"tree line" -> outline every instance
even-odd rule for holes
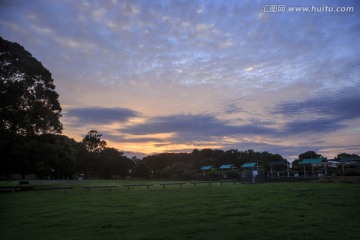
[[[238,168],[244,163],[256,160],[261,166],[267,166],[271,160],[284,160],[281,155],[267,152],[257,152],[251,149],[244,151],[233,149],[225,151],[220,149],[195,149],[190,153],[164,153],[149,155],[141,160],[134,157],[130,159],[122,152],[114,148],[106,147],[106,141],[101,139],[101,134],[95,130],[90,130],[80,143],[66,136],[58,134],[45,134],[29,136],[18,136],[10,142],[7,142],[8,148],[2,148],[1,174],[4,179],[8,178],[13,174],[20,174],[24,177],[29,174],[36,174],[38,178],[55,179],[72,178],[75,176],[84,176],[88,178],[112,178],[123,179],[128,177],[147,178],[153,177],[162,178],[193,178],[202,166],[209,165],[217,168],[224,164],[232,164]]]
[[[49,179],[70,179],[76,176],[80,176],[86,173],[89,177],[104,178],[117,178],[124,177],[128,171],[134,164],[134,162],[117,149],[104,147],[95,151],[89,150],[89,146],[86,141],[78,142],[66,136],[58,134],[42,134],[31,136],[18,136],[10,141],[2,141],[1,153],[2,157],[1,166],[1,175],[3,179],[9,179],[14,174],[20,174],[24,178],[30,174],[35,174],[38,178]],[[7,148],[3,147],[7,144]]]
[[[256,162],[264,169],[270,169],[269,164],[274,161],[286,161],[281,155],[267,152],[258,152],[251,149],[240,151],[236,149],[225,150],[217,149],[195,149],[189,153],[160,153],[147,156],[142,159],[132,158],[127,157],[124,153],[114,148],[107,147],[106,141],[101,139],[102,135],[95,130],[90,130],[82,140],[78,142],[66,136],[58,134],[44,134],[29,136],[18,136],[10,142],[7,143],[8,148],[1,148],[2,161],[0,166],[2,179],[9,179],[14,174],[21,174],[24,179],[29,174],[35,174],[38,178],[47,179],[70,179],[76,177],[114,179],[123,179],[131,177],[150,179],[150,178],[177,179],[193,179],[203,166],[212,166],[218,169],[221,165],[228,164],[233,164],[235,168],[240,169],[243,164],[249,162]],[[322,155],[312,151],[308,151],[300,154],[298,159],[293,163],[294,169],[298,167],[297,162],[304,159],[323,157]],[[338,160],[343,157],[354,156],[358,155],[341,153],[334,160]],[[230,178],[232,173],[234,177],[238,177],[238,169],[228,173]],[[6,143],[2,137],[2,144]]]

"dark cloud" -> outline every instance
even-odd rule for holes
[[[230,125],[228,122],[220,120],[212,115],[170,115],[172,116],[156,117],[144,123],[121,129],[119,130],[123,133],[138,135],[168,133],[174,133],[182,140],[208,140],[212,137],[218,137],[235,135],[239,134],[254,135],[269,134],[273,133],[273,129],[257,125]]]
[[[336,130],[341,129],[346,127],[345,121],[360,118],[360,91],[356,89],[347,89],[338,92],[328,93],[301,101],[296,102],[284,103],[276,107],[273,113],[283,115],[290,118],[298,118],[295,120],[288,121],[282,129],[283,134],[317,133],[330,133]]]
[[[123,108],[74,108],[67,111],[64,115],[71,118],[73,117],[77,119],[76,122],[78,124],[106,124],[114,122],[126,122],[130,118],[139,116],[139,113],[129,109]]]
[[[315,115],[326,116],[330,116],[336,118],[335,120],[349,120],[354,119],[360,117],[360,91],[357,89],[346,89],[341,91],[333,93],[327,93],[308,99],[301,101],[281,104],[275,109],[274,113],[277,113],[291,116],[294,115],[307,115],[311,116]]]
[[[122,135],[123,134],[118,135],[114,135],[114,133],[105,131],[106,132],[102,132],[104,137],[104,139],[116,142],[136,143],[146,143],[155,142],[159,143],[167,141],[166,139],[162,139],[153,137],[130,137]]]
[[[347,125],[341,124],[340,124],[338,120],[333,118],[318,118],[320,119],[310,120],[300,120],[292,121],[286,124],[282,132],[284,135],[299,134],[306,133],[304,134],[315,133],[330,133],[337,130],[345,127]]]

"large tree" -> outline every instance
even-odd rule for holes
[[[31,160],[31,156],[26,148],[32,142],[33,137],[41,135],[45,133],[56,134],[61,133],[62,127],[60,120],[62,110],[58,98],[59,96],[55,90],[55,86],[50,72],[44,66],[19,44],[7,41],[0,37],[0,154],[1,158],[0,163],[0,175],[7,177],[12,173],[25,173],[34,172],[34,166],[35,162]],[[37,147],[45,147],[42,145]]]
[[[49,177],[54,178],[58,178],[71,177],[75,170],[77,153],[76,144],[75,140],[68,138],[67,136],[55,134],[44,134],[39,136],[27,137],[24,145],[26,152],[23,151],[27,161],[26,162],[30,163],[30,171],[27,173],[36,173],[38,177],[42,178]],[[17,164],[21,164],[20,160]]]
[[[61,116],[61,107],[58,98],[59,96],[55,90],[55,86],[50,72],[44,66],[19,44],[7,41],[0,37],[0,131],[0,135],[18,135],[27,136],[38,135],[44,133],[61,133],[62,125],[59,119]]]

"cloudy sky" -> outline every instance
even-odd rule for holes
[[[248,149],[278,153],[291,160],[306,151],[313,150],[329,158],[343,152],[360,154],[360,2],[347,0],[337,1],[191,1],[149,0],[139,1],[113,0],[109,1],[35,0],[0,0],[0,35],[7,40],[20,43],[52,73],[63,110],[64,134],[81,141],[89,130],[94,129],[102,133],[109,146],[138,155],[165,152],[189,152],[195,148]],[[354,7],[352,12],[311,12],[293,12],[288,8],[298,6],[313,7]],[[285,10],[270,12],[272,6],[281,9],[278,4],[285,5]]]

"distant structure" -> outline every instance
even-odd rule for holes
[[[203,172],[203,178],[207,177],[206,176],[206,171],[211,171],[213,168],[213,166],[208,165],[210,166],[205,166],[201,167],[201,169]]]
[[[241,172],[241,182],[244,183],[257,183],[255,182],[263,181],[263,171],[259,172],[261,169],[257,162],[249,162],[244,164],[241,167],[242,171]]]
[[[225,164],[227,165],[223,165],[219,167],[219,171],[220,170],[222,171],[222,175],[221,175],[223,179],[228,177],[226,176],[228,175],[224,174],[224,171],[229,170],[231,170],[237,168],[232,164]]]
[[[280,174],[285,172],[286,170],[286,174],[288,178],[290,177],[289,166],[290,165],[288,161],[286,160],[273,160],[275,161],[270,161],[269,165],[270,167],[270,178],[273,178],[274,176],[274,171],[276,174],[275,178],[276,177],[280,177]]]
[[[305,159],[299,162],[299,165],[303,165],[304,175],[304,177],[307,177],[309,174],[307,176],[306,171],[306,166],[311,166],[311,175],[313,176],[317,175],[319,177],[327,174],[327,169],[326,165],[327,160],[324,158],[314,158],[310,159]],[[322,172],[322,167],[324,170],[324,175]],[[314,171],[315,169],[315,173]]]

